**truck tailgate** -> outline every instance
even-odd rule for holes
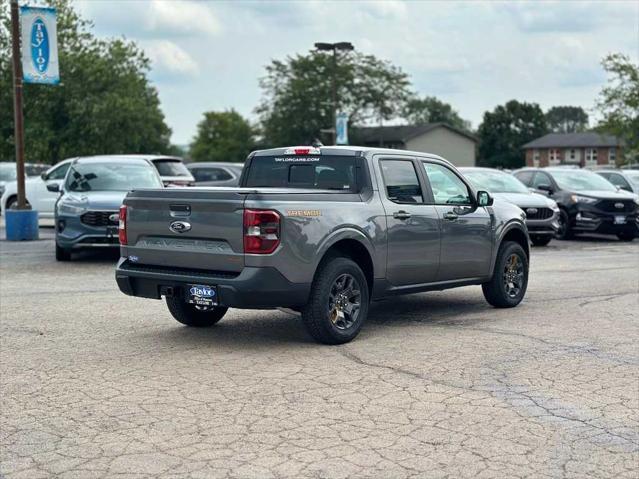
[[[240,272],[244,267],[243,244],[243,206],[246,195],[251,191],[238,188],[168,188],[157,190],[142,190],[129,193],[124,202],[127,207],[127,236],[128,244],[122,251],[130,260],[142,264],[214,271]]]

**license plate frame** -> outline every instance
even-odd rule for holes
[[[625,224],[626,224],[627,220],[625,215],[615,215],[614,218],[614,224],[618,225]]]
[[[185,299],[187,303],[202,307],[213,307],[218,305],[219,303],[217,286],[213,285],[191,284],[187,284],[185,290]]]

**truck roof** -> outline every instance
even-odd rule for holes
[[[248,156],[267,156],[291,154],[289,150],[300,149],[305,149],[320,150],[320,155],[353,156],[366,156],[374,154],[397,154],[433,158],[447,162],[449,161],[435,154],[406,150],[393,149],[377,147],[355,146],[350,145],[344,146],[335,145],[337,146],[323,146],[319,147],[305,146],[296,146],[284,147],[261,150],[257,150],[253,152]]]

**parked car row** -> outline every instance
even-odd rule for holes
[[[164,185],[169,187],[190,186],[236,186],[239,182],[243,165],[238,163],[206,162],[184,164],[181,158],[175,157],[148,155],[103,155],[104,161],[119,161],[124,158],[139,158],[150,162],[157,170]],[[51,167],[40,164],[26,164],[25,194],[28,203],[39,212],[41,218],[54,218],[54,206],[58,196],[57,192],[48,188],[52,185],[60,185],[64,179],[69,167],[77,158],[71,158],[62,161]],[[0,211],[12,208],[17,204],[17,185],[15,181],[16,173],[15,163],[0,162]]]
[[[614,234],[622,241],[631,241],[637,236],[639,196],[619,188],[598,173],[582,169],[548,168],[527,168],[516,171],[512,174],[525,185],[557,202],[559,209],[559,228],[556,236],[561,239],[568,239],[579,233],[591,233]]]

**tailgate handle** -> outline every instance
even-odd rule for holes
[[[170,210],[170,215],[173,217],[181,217],[190,216],[191,212],[191,206],[189,205],[181,205],[175,204],[177,205],[171,205],[169,206]]]

